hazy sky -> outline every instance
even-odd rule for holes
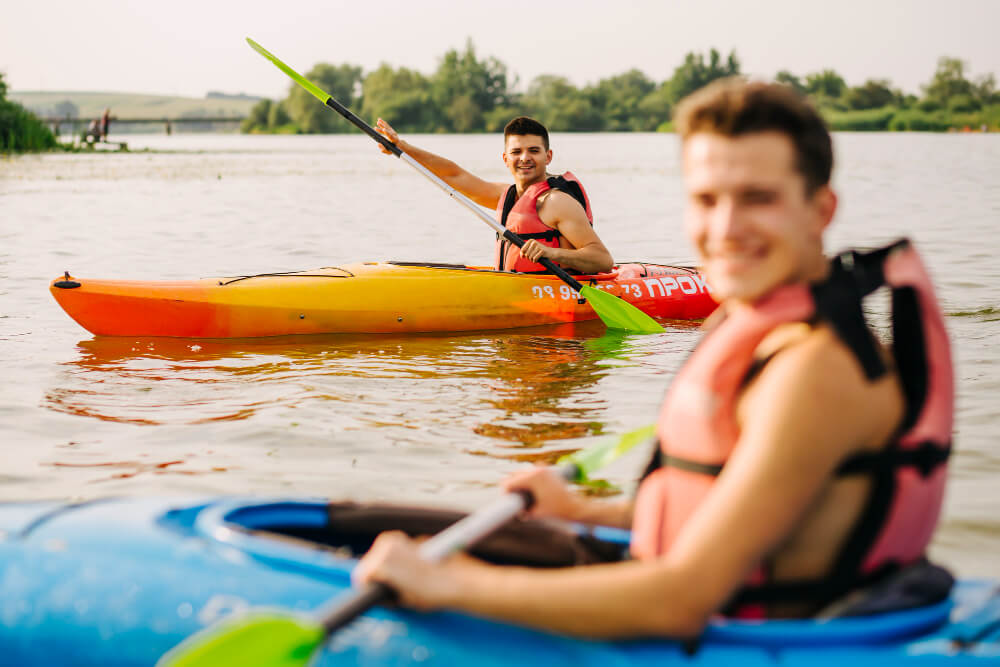
[[[930,78],[941,55],[963,58],[972,77],[992,72],[1000,79],[1000,0],[839,0],[830,3],[805,0],[710,0],[519,2],[464,0],[297,1],[153,0],[5,0],[0,17],[0,67],[12,90],[73,90],[145,92],[202,97],[209,89],[283,98],[290,82],[243,42],[249,35],[301,72],[318,62],[355,63],[369,71],[383,62],[431,73],[447,48],[460,48],[471,37],[480,56],[497,56],[525,84],[540,73],[564,74],[579,86],[637,67],[656,81],[667,79],[687,51],[736,50],[746,73],[769,77],[782,68],[800,75],[832,67],[854,86],[869,78],[888,78],[896,86],[915,94]]]

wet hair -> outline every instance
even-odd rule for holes
[[[525,116],[521,116],[515,118],[508,122],[504,129],[504,136],[505,144],[508,137],[512,135],[524,136],[525,135],[534,135],[541,136],[545,150],[549,150],[549,141],[548,132],[542,124],[536,120]]]
[[[749,82],[739,77],[729,77],[716,81],[688,96],[678,105],[674,122],[682,143],[696,134],[707,132],[729,137],[735,137],[764,132],[778,132],[788,137],[793,143],[796,156],[796,168],[804,177],[807,196],[830,182],[833,163],[832,141],[828,128],[819,114],[806,98],[788,86],[775,83]]]

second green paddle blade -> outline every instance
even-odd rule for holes
[[[615,296],[588,285],[584,285],[580,291],[581,296],[586,298],[600,318],[610,328],[645,334],[664,333],[663,327],[652,318],[631,304]]]
[[[302,667],[308,664],[312,655],[323,641],[325,636],[322,626],[308,618],[274,613],[239,617],[211,627],[188,638],[158,661],[158,667],[243,667],[257,666],[278,667]]]

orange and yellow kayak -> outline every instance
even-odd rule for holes
[[[67,274],[51,283],[50,290],[61,307],[82,326],[95,335],[225,338],[331,333],[394,333],[462,331],[513,328],[589,320],[598,317],[579,295],[553,275],[504,273],[487,268],[444,264],[397,262],[369,262],[305,271],[179,281],[128,281],[80,279]],[[704,318],[716,307],[704,278],[692,268],[635,263],[618,266],[612,273],[577,277],[582,283],[593,285],[625,300],[654,317],[686,320]]]

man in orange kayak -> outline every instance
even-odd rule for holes
[[[587,195],[579,181],[569,171],[560,176],[552,176],[545,171],[553,157],[546,128],[533,118],[517,117],[505,126],[502,159],[514,178],[514,185],[486,181],[465,170],[454,162],[406,142],[380,117],[375,128],[421,164],[478,204],[496,210],[497,221],[527,241],[520,251],[506,240],[498,237],[496,253],[496,269],[523,272],[547,272],[537,261],[544,256],[564,268],[587,274],[610,271],[613,266],[612,256],[593,229],[593,217]]]
[[[791,88],[726,79],[695,93],[679,106],[675,122],[682,144],[682,167],[687,197],[686,230],[721,306],[706,325],[708,334],[676,376],[664,403],[657,428],[659,446],[633,501],[607,502],[577,496],[547,467],[517,473],[503,484],[507,490],[529,490],[535,499],[531,514],[632,529],[631,561],[550,570],[493,566],[462,555],[433,565],[418,558],[416,543],[399,532],[381,534],[355,571],[355,581],[383,581],[397,590],[402,604],[422,609],[448,608],[584,637],[698,636],[712,615],[758,618],[855,614],[938,601],[947,595],[951,577],[923,559],[941,507],[952,426],[953,393],[951,360],[943,320],[920,260],[907,241],[870,253],[846,253],[830,261],[823,253],[822,237],[838,206],[830,181],[833,158],[831,137],[817,112]],[[882,284],[892,290],[894,342],[891,351],[869,333],[860,300]]]

